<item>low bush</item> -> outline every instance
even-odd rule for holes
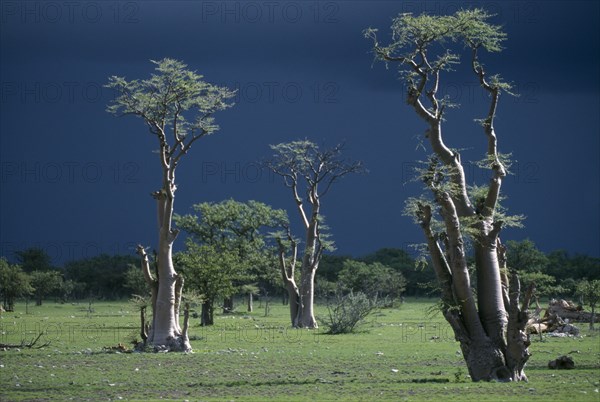
[[[321,319],[328,328],[327,334],[336,334],[351,333],[365,320],[368,315],[381,306],[381,302],[375,299],[371,299],[365,294],[361,292],[351,293],[345,295],[338,295],[334,301],[327,306],[328,312],[327,316]]]

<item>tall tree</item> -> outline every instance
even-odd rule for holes
[[[510,86],[497,75],[490,75],[480,60],[480,51],[498,52],[506,36],[499,27],[488,22],[492,15],[480,9],[458,11],[450,16],[400,14],[392,22],[392,41],[387,47],[380,44],[376,29],[365,29],[365,37],[372,40],[375,58],[386,63],[398,65],[402,79],[408,89],[406,102],[428,126],[424,136],[433,151],[428,163],[421,173],[421,178],[430,192],[431,198],[423,197],[409,201],[407,209],[422,228],[426,238],[431,261],[441,288],[444,316],[453,328],[473,380],[526,380],[524,366],[530,355],[528,348],[530,342],[525,330],[530,294],[526,295],[523,305],[519,305],[520,287],[517,275],[512,273],[510,280],[506,268],[506,250],[500,242],[499,234],[503,226],[517,221],[505,215],[499,207],[500,189],[507,170],[505,159],[498,151],[495,120],[501,93],[510,93]],[[491,171],[491,178],[487,186],[468,188],[460,153],[446,144],[442,129],[448,108],[453,106],[448,98],[439,96],[442,76],[459,63],[459,56],[452,43],[468,49],[470,54],[470,68],[480,86],[489,96],[488,114],[480,121],[487,143],[486,157],[480,164]],[[477,280],[477,290],[472,289],[467,262],[467,243],[473,246]]]
[[[186,250],[175,255],[176,262],[187,278],[188,286],[198,292],[201,296],[202,301],[200,321],[201,326],[214,325],[214,316],[215,304],[219,298],[225,298],[235,293],[234,278],[239,275],[241,263],[238,255],[230,250],[219,250],[214,244],[199,244],[188,238],[186,242]]]
[[[269,232],[279,227],[288,220],[286,211],[274,209],[263,203],[255,201],[241,202],[230,199],[216,203],[202,203],[192,206],[199,215],[191,214],[180,216],[176,215],[174,219],[178,226],[190,235],[186,251],[180,258],[186,270],[186,276],[204,297],[201,320],[202,325],[212,325],[214,306],[217,297],[229,298],[239,291],[241,287],[263,279],[272,270],[273,260],[273,245],[269,243]]]
[[[173,244],[179,231],[172,226],[172,218],[176,188],[175,175],[178,165],[197,140],[218,130],[213,115],[217,112],[232,106],[226,102],[235,95],[233,91],[204,82],[202,76],[188,69],[186,64],[176,60],[166,58],[159,61],[154,61],[156,73],[144,80],[135,80],[127,81],[124,77],[111,76],[107,87],[112,88],[117,94],[107,110],[116,115],[131,115],[141,118],[157,141],[159,147],[158,153],[162,174],[160,189],[151,194],[157,203],[158,232],[158,266],[156,278],[152,273],[148,257],[144,247],[139,246],[137,250],[140,256],[143,274],[153,291],[153,318],[147,341],[156,347],[182,351],[192,350],[186,332],[187,328],[185,321],[182,329],[179,324],[179,307],[181,294],[183,287],[183,278],[174,269],[172,255]]]
[[[290,189],[300,217],[305,237],[304,252],[301,258],[300,286],[296,286],[296,270],[298,242],[292,235],[289,225],[285,226],[285,232],[279,236],[280,262],[283,280],[289,295],[292,325],[296,327],[311,328],[319,327],[314,315],[314,278],[324,251],[332,246],[323,230],[323,219],[321,213],[321,200],[329,191],[334,183],[348,174],[364,171],[361,162],[346,161],[341,157],[343,146],[339,145],[323,151],[315,144],[307,140],[300,140],[271,146],[274,153],[273,157],[265,163],[266,167],[283,178],[285,186]],[[291,258],[286,258],[286,253],[291,253]],[[308,204],[308,212],[305,207],[305,200]],[[300,196],[304,192],[305,198]]]

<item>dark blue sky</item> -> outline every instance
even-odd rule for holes
[[[199,142],[179,168],[176,213],[187,213],[194,202],[255,199],[290,211],[291,219],[297,219],[289,194],[277,179],[257,170],[256,161],[269,155],[268,145],[306,137],[327,146],[345,140],[347,156],[364,161],[371,173],[345,179],[324,199],[324,210],[341,254],[363,255],[382,247],[407,248],[409,244],[423,241],[420,231],[401,212],[406,198],[419,193],[419,185],[408,183],[414,162],[426,155],[416,146],[425,126],[405,103],[395,69],[372,63],[368,42],[360,33],[365,27],[377,27],[386,38],[392,17],[401,12],[451,13],[462,7],[482,6],[497,14],[495,22],[504,25],[509,37],[503,54],[483,56],[488,68],[516,84],[520,98],[502,97],[497,122],[500,151],[513,153],[515,174],[506,180],[504,190],[510,210],[527,216],[525,229],[504,231],[504,240],[531,238],[546,252],[559,248],[600,257],[599,137],[600,5],[594,1],[459,2],[447,1],[273,1],[257,2],[187,1],[1,1],[0,43],[0,255],[11,256],[12,251],[36,245],[47,250],[57,263],[100,253],[132,253],[132,243],[155,245],[155,204],[148,194],[158,188],[160,170],[154,149],[157,145],[142,122],[134,118],[115,118],[104,111],[112,94],[102,87],[109,75],[123,75],[130,79],[146,77],[153,67],[148,60],[169,57],[183,60],[210,81],[240,90],[235,107],[216,116],[222,131]],[[463,105],[447,114],[446,140],[452,147],[463,148],[463,160],[480,160],[486,139],[471,119],[483,116],[487,103],[469,74],[458,72],[445,78],[441,90]],[[481,173],[469,180],[482,181]]]

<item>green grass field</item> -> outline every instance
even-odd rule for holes
[[[19,304],[15,313],[3,313],[0,323],[0,343],[19,343],[23,339],[29,340],[41,331],[46,332],[40,342],[51,341],[50,345],[42,349],[27,349],[0,351],[0,400],[266,400],[395,400],[518,401],[528,400],[551,401],[600,401],[600,334],[589,332],[586,324],[581,324],[583,337],[577,338],[534,338],[531,349],[533,353],[526,370],[530,382],[511,384],[470,382],[459,349],[448,326],[439,315],[432,317],[427,313],[434,300],[409,300],[399,308],[383,310],[371,317],[371,321],[354,334],[332,336],[324,334],[324,330],[296,330],[289,328],[287,307],[272,302],[269,317],[264,317],[264,309],[258,308],[251,314],[216,315],[214,327],[201,328],[194,319],[190,332],[194,354],[158,353],[107,353],[103,348],[129,343],[137,331],[138,315],[127,302],[100,302],[92,304],[92,312],[87,304],[57,304],[49,302],[38,308]],[[547,369],[548,361],[569,352],[577,364],[574,370],[555,371]],[[322,306],[316,313],[324,314]]]

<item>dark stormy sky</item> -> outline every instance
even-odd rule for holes
[[[0,49],[0,254],[11,258],[13,251],[36,245],[47,250],[57,264],[100,253],[133,253],[132,243],[155,245],[155,205],[149,194],[160,185],[156,144],[143,123],[133,117],[115,118],[104,111],[113,94],[103,87],[109,75],[123,75],[130,79],[145,77],[153,70],[149,60],[170,57],[183,60],[211,82],[238,89],[237,106],[216,116],[222,130],[200,142],[180,166],[176,213],[187,213],[194,202],[255,199],[288,210],[292,219],[297,219],[289,193],[276,178],[258,170],[256,161],[269,155],[268,145],[306,137],[326,146],[345,140],[347,157],[363,160],[371,173],[342,180],[322,202],[340,254],[362,255],[383,247],[404,247],[422,240],[420,231],[401,212],[406,198],[418,194],[420,186],[409,182],[414,161],[426,157],[417,144],[426,127],[403,101],[403,91],[395,69],[373,62],[361,30],[376,26],[387,39],[391,18],[402,12],[452,13],[460,8],[483,7],[496,14],[495,22],[503,25],[509,36],[504,53],[483,56],[488,68],[513,82],[521,97],[501,99],[497,122],[500,150],[517,160],[503,189],[511,212],[527,215],[526,229],[504,231],[504,240],[531,238],[546,252],[559,248],[600,257],[599,108],[600,7],[597,1],[552,1],[248,1],[1,1]],[[472,120],[485,114],[486,99],[469,74],[457,72],[445,78],[441,91],[463,106],[448,113],[445,134],[450,146],[463,149],[463,161],[480,160],[486,139]],[[474,171],[468,182],[481,182],[483,175]]]

